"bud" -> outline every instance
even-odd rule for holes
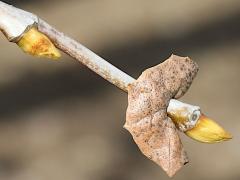
[[[58,50],[47,36],[40,32],[34,27],[33,27],[27,31],[21,38],[17,43],[17,44],[24,52],[34,56],[51,58],[52,59],[57,59],[61,57],[61,55],[59,51]]]
[[[232,135],[227,132],[219,125],[214,121],[207,117],[203,115],[201,115],[196,124],[192,129],[186,131],[185,134],[190,137],[198,141],[206,143],[213,143],[220,142],[228,140],[232,138]]]
[[[227,132],[219,125],[214,121],[202,114],[200,107],[180,102],[175,100],[170,100],[171,106],[168,106],[167,112],[169,117],[171,118],[177,128],[188,136],[195,140],[206,143],[214,143],[228,140],[232,138],[232,136]]]

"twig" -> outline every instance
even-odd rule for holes
[[[174,99],[168,100],[173,97],[181,97],[172,94],[168,94],[176,91],[174,89],[182,85],[178,82],[178,86],[172,86],[173,90],[172,92],[169,90],[162,92],[155,88],[155,93],[151,94],[149,93],[144,97],[137,95],[138,102],[132,92],[130,87],[129,90],[129,99],[130,101],[126,115],[127,117],[126,123],[124,127],[130,131],[134,139],[140,148],[144,155],[151,159],[158,164],[171,176],[175,174],[187,161],[185,157],[181,142],[174,126],[173,123],[182,131],[194,139],[202,142],[213,143],[231,139],[231,135],[213,121],[201,114],[200,107],[186,104]],[[60,32],[35,15],[30,13],[6,4],[0,1],[0,28],[8,39],[10,41],[18,43],[29,33],[28,29],[33,29],[46,38],[52,44],[48,38],[61,50],[70,56],[76,59],[85,65],[90,69],[124,91],[128,93],[128,88],[131,83],[135,82],[135,79],[112,65],[76,41]],[[190,85],[187,79],[184,86],[180,93],[184,93]],[[159,97],[161,97],[164,92],[170,96],[161,98],[163,107],[159,107]],[[141,105],[135,109],[136,102]],[[151,121],[155,117],[154,123],[150,122],[148,126],[148,121]],[[142,93],[141,90],[136,90],[137,94]],[[156,107],[162,109],[156,113]],[[148,104],[153,104],[154,101],[155,106],[148,106]],[[192,75],[188,77],[192,82]],[[158,78],[159,83],[164,81],[162,80]],[[136,124],[135,117],[139,118]],[[167,109],[168,117],[166,113],[166,106],[168,105]],[[138,125],[138,132],[135,130]],[[38,31],[34,28],[31,27],[37,27]],[[166,69],[163,73],[167,73]],[[135,115],[139,113],[139,117]],[[152,80],[156,83],[155,79]],[[171,83],[175,84],[175,81]]]
[[[82,45],[78,42],[63,34],[43,20],[37,17],[36,15],[14,7],[0,1],[0,29],[2,30],[9,41],[13,41],[15,42],[21,38],[21,37],[27,30],[33,26],[37,27],[39,31],[48,36],[55,45],[61,50],[70,56],[79,61],[93,71],[119,88],[126,92],[128,91],[128,85],[134,82],[136,80],[130,76],[109,63],[105,60],[87,48]],[[180,101],[172,99],[169,103],[167,111],[170,113],[175,110],[178,110],[183,108],[187,109],[189,114],[189,118],[196,117],[198,120],[200,112],[200,107],[180,102]]]
[[[126,92],[128,91],[127,86],[132,83],[136,80],[130,76],[109,63],[105,60],[78,42],[70,38],[57,30],[41,19],[39,19],[38,25],[39,31],[40,31],[48,36],[53,42],[57,47],[70,56],[76,59],[85,65],[90,69],[95,72],[108,81],[121,89]],[[172,111],[175,109],[184,107],[189,109],[192,113],[197,110],[201,109],[197,106],[195,106],[180,102],[180,101],[172,99],[169,104],[169,106],[168,111]]]
[[[127,92],[127,86],[136,80],[130,76],[117,68],[93,52],[76,41],[70,38],[57,30],[41,19],[39,19],[38,26],[39,31],[47,35],[58,48],[70,56],[76,59],[93,71],[99,75],[113,84],[126,92]]]

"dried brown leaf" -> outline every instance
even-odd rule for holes
[[[198,67],[196,63],[189,58],[172,55],[171,57],[162,63],[146,70],[142,74],[136,81],[129,86],[128,102],[129,100],[126,116],[126,122],[124,126],[132,135],[134,140],[143,154],[163,168],[170,177],[174,175],[182,166],[188,162],[187,156],[180,139],[176,128],[173,122],[167,115],[167,109],[170,99],[180,97],[186,92],[197,73]]]

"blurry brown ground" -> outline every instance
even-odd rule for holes
[[[198,62],[201,69],[191,88],[183,100],[187,102],[201,106],[204,112],[215,119],[234,135],[234,139],[228,142],[212,145],[198,143],[188,138],[183,135],[183,142],[191,161],[172,179],[181,180],[191,179],[198,180],[240,180],[240,120],[239,116],[240,108],[239,104],[240,98],[240,0],[211,0],[193,1],[189,0],[175,1],[151,0],[147,1],[127,0],[116,1],[112,0],[77,0],[61,1],[57,0],[47,1],[20,1],[10,1],[15,5],[35,13],[62,31],[78,40],[85,45],[134,77],[138,77],[142,70],[161,62],[173,53],[184,56],[189,56]],[[127,105],[127,95],[96,75],[74,60],[64,55],[60,61],[52,61],[45,59],[37,59],[22,53],[13,43],[9,44],[1,34],[0,42],[0,179],[7,180],[152,180],[169,179],[159,167],[144,157],[139,151],[128,132],[122,128],[125,120],[125,113]]]

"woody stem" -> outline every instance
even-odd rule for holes
[[[43,20],[39,18],[35,15],[29,12],[14,7],[0,1],[0,30],[3,31],[8,40],[16,42],[31,26],[37,26],[39,31],[48,36],[51,40],[59,49],[75,59],[76,59],[93,71],[119,88],[128,93],[128,85],[134,82],[136,80],[130,76],[109,63],[105,60],[96,54],[73,39],[72,39],[56,29]],[[194,109],[199,107],[188,105],[179,101],[175,100],[170,100],[168,110],[169,113],[174,110],[178,109],[182,107],[189,106]]]

